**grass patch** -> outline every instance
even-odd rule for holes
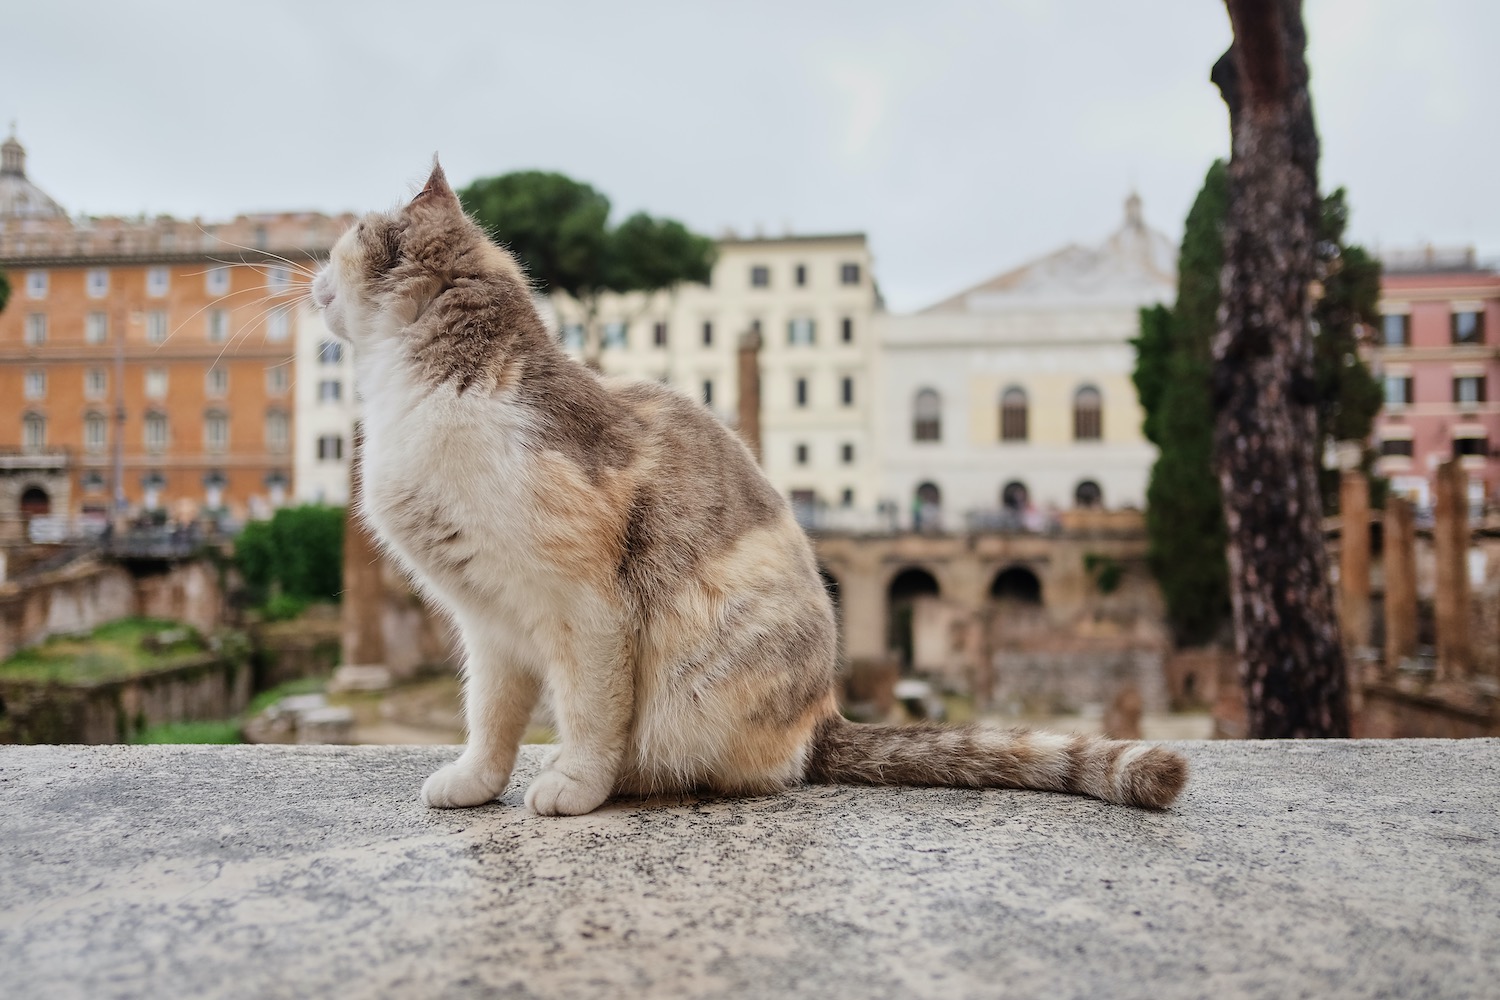
[[[202,656],[208,649],[203,637],[191,627],[167,620],[144,618],[129,618],[105,624],[86,635],[54,637],[41,645],[22,650],[0,664],[0,678],[46,682],[81,683],[118,679],[182,663]]]
[[[255,696],[242,714],[242,718],[249,718],[261,713],[284,697],[324,692],[328,678],[310,677],[290,681],[264,691]]]
[[[147,728],[139,732],[129,741],[133,744],[237,744],[242,742],[240,723],[237,719],[217,721],[200,721],[169,723]]]

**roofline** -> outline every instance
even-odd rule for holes
[[[200,251],[171,253],[153,252],[110,254],[84,254],[70,255],[48,254],[33,256],[0,256],[0,270],[10,270],[22,268],[44,268],[167,264],[216,263],[228,266],[243,264],[275,264],[284,257],[294,260],[321,261],[328,257],[329,249],[285,248],[277,250],[262,249],[248,250],[233,246],[224,251]]]
[[[850,232],[846,233],[810,234],[791,234],[774,237],[741,237],[737,236],[720,238],[715,241],[719,246],[742,245],[760,245],[782,243],[837,242],[856,242],[862,244],[867,243],[867,235],[862,232]]]

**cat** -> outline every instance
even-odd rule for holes
[[[462,636],[466,746],[459,757],[427,778],[420,796],[429,807],[470,807],[492,801],[508,786],[520,741],[539,697],[551,697],[560,746],[525,792],[525,805],[540,815],[587,814],[613,796],[700,791],[733,795],[770,794],[804,782],[1022,788],[1078,793],[1121,804],[1165,809],[1187,781],[1187,761],[1169,749],[1086,737],[967,727],[860,725],[842,718],[836,696],[836,620],[808,540],[743,443],[704,407],[664,385],[604,378],[569,357],[543,326],[521,267],[468,216],[436,161],[424,188],[400,210],[367,215],[340,238],[312,285],[312,299],[335,334],[351,343],[363,410],[362,490],[358,513],[429,598],[450,615]]]

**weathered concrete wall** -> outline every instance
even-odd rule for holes
[[[315,607],[305,616],[293,621],[262,624],[252,627],[252,638],[256,651],[255,688],[265,690],[287,682],[305,678],[330,676],[341,661],[341,641],[343,631],[339,614],[331,609],[325,616]]]
[[[77,685],[27,682],[0,678],[0,743],[64,743],[103,744],[125,742],[143,728],[167,723],[231,718],[245,708],[251,698],[252,672],[248,663],[231,662],[209,655],[191,662],[119,680]]]

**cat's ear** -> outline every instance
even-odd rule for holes
[[[459,199],[452,189],[439,162],[435,155],[432,171],[424,187],[412,200],[411,206],[426,205],[450,207],[461,210]]]

